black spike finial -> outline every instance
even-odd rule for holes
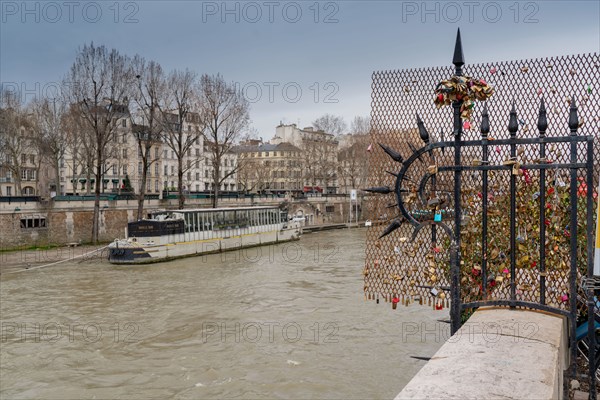
[[[416,148],[411,142],[407,142],[407,143],[409,147],[413,153],[417,153],[418,150]],[[421,155],[418,155],[417,157],[420,162],[423,163],[424,163],[423,159],[422,159]]]
[[[548,126],[546,109],[545,106],[544,98],[542,97],[539,110],[538,120],[537,124],[540,136],[544,137]]]
[[[578,109],[575,103],[575,100],[573,95],[571,102],[568,125],[571,131],[571,135],[576,135],[576,133],[579,123],[578,113]]]
[[[426,145],[430,142],[429,134],[426,129],[423,122],[420,117],[418,113],[416,115],[418,128],[419,134],[421,138]]]
[[[488,111],[486,102],[485,104],[484,102],[484,108],[482,114],[482,120],[480,128],[481,133],[483,138],[487,138],[488,134],[490,130],[489,117]]]
[[[380,239],[388,235],[397,229],[401,226],[401,222],[397,220],[394,220],[384,231],[379,237],[379,239]]]
[[[517,115],[515,107],[515,103],[513,100],[512,107],[510,113],[509,123],[508,128],[511,137],[515,137],[518,128],[518,124]]]
[[[396,151],[381,143],[378,143],[379,145],[384,151],[387,154],[395,161],[401,163],[403,163],[403,157]]]
[[[364,189],[362,190],[364,191],[372,193],[383,194],[387,194],[392,193],[392,189],[386,186],[382,186],[384,187],[375,187]]]
[[[461,75],[462,73],[462,67],[464,64],[464,57],[463,53],[461,37],[460,32],[460,28],[458,28],[456,39],[455,47],[454,51],[453,62],[456,68],[456,75]]]

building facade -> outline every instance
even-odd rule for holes
[[[301,150],[302,177],[304,183],[303,192],[334,194],[338,192],[337,161],[337,155],[339,143],[333,134],[327,133],[321,130],[316,130],[310,126],[300,130],[295,124],[288,125],[280,124],[276,129],[276,136],[269,142],[272,144],[289,143],[295,146]]]
[[[144,130],[143,126],[133,124],[129,116],[124,116],[118,121],[108,147],[101,192],[121,194],[130,192],[139,193],[142,182],[143,169],[142,150],[138,141],[139,132]],[[190,113],[186,117],[183,126],[182,143],[188,143],[182,159],[183,179],[183,191],[187,193],[198,193],[207,192],[213,189],[213,184],[211,154],[204,136],[200,131],[200,123],[198,115]],[[157,137],[152,142],[149,150],[145,194],[160,195],[178,192],[178,179],[179,161],[176,153],[166,142]],[[60,190],[62,194],[71,195],[93,194],[95,185],[94,170],[87,165],[94,165],[86,160],[94,159],[86,156],[85,146],[81,145],[68,149],[61,163],[61,175]],[[236,164],[236,154],[231,153],[222,159],[222,171],[226,171]],[[236,191],[236,175],[227,178],[221,187],[221,191]]]
[[[249,193],[275,193],[279,194],[288,193],[301,193],[303,189],[303,176],[302,151],[291,143],[283,142],[276,144],[266,143],[256,140],[249,140],[233,149],[238,155],[240,166],[238,174],[238,185],[240,190]]]
[[[56,189],[54,179],[55,169],[43,156],[41,151],[43,147],[36,138],[37,134],[34,127],[28,120],[26,115],[14,110],[0,109],[0,196],[36,196],[47,197],[53,195]]]

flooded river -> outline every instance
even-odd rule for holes
[[[446,324],[436,324],[436,319],[446,318],[448,313],[417,306],[401,307],[393,311],[390,305],[364,301],[362,275],[366,230],[353,229],[304,235],[299,242],[136,267],[114,266],[104,261],[69,262],[51,267],[0,277],[0,398],[71,399],[155,398],[198,399],[225,398],[340,399],[393,398],[425,362],[409,356],[431,356],[442,344]],[[417,332],[424,322],[433,333]]]

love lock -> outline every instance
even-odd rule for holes
[[[517,162],[515,162],[512,167],[512,175],[519,175],[520,171],[520,164]]]
[[[513,157],[508,159],[503,162],[503,165],[508,166],[509,166],[513,165],[517,163],[517,161],[515,157]]]
[[[427,205],[429,206],[427,207],[433,208],[437,207],[441,202],[441,201],[438,197],[434,197],[429,200],[428,201]]]

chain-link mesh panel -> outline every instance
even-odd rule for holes
[[[578,110],[580,126],[577,134],[598,137],[600,110],[600,58],[597,54],[464,66],[464,75],[486,80],[496,91],[487,102],[490,125],[489,139],[509,139],[509,111],[514,103],[519,123],[517,138],[536,137],[540,98],[545,100],[548,124],[546,136],[565,136],[569,134],[568,124],[570,99],[574,97]],[[449,238],[440,227],[421,229],[412,242],[413,227],[407,223],[379,240],[384,228],[400,216],[396,194],[385,195],[369,194],[366,206],[366,214],[373,224],[368,230],[367,238],[364,292],[367,298],[389,301],[396,297],[401,304],[417,302],[439,308],[449,306]],[[569,211],[572,206],[568,194],[570,183],[569,170],[556,168],[546,171],[545,193],[540,193],[540,171],[515,168],[516,202],[516,296],[519,301],[541,302],[540,277],[545,280],[545,304],[568,310],[570,280]],[[376,143],[382,143],[397,151],[406,159],[423,146],[416,127],[416,114],[419,114],[430,134],[432,142],[452,140],[453,107],[437,108],[434,104],[434,90],[439,81],[453,76],[453,66],[377,72],[373,74],[372,93],[372,151],[370,155],[369,187],[387,186],[394,188],[401,164],[393,160]],[[483,171],[462,171],[461,226],[461,302],[510,299],[510,222],[508,189],[511,171],[488,171],[488,191],[487,276],[484,283],[482,273],[482,193]],[[424,179],[435,166],[454,166],[454,148],[445,148],[424,154],[407,169],[404,185],[408,192],[400,194],[410,213],[422,221],[433,220],[433,210],[427,206],[428,199],[437,198],[441,203],[437,209],[443,221],[453,230],[454,226],[453,202],[454,172],[446,171],[435,173],[435,182],[429,177]],[[578,248],[577,261],[581,275],[586,273],[586,243],[585,170],[578,171],[577,189],[582,201],[576,205],[578,216]],[[558,143],[546,147],[546,161],[553,163],[569,163],[570,143]],[[497,145],[491,140],[487,160],[491,166],[510,162],[510,145]],[[540,145],[521,145],[516,152],[519,164],[540,163]],[[479,165],[484,157],[481,145],[461,148],[461,165]],[[463,140],[481,139],[480,129],[482,104],[476,101],[471,127],[463,133]],[[546,225],[545,270],[540,272],[539,249],[540,245],[539,228],[540,222]],[[594,187],[597,187],[600,153],[595,145]],[[585,162],[585,143],[578,145],[579,162]],[[540,196],[545,198],[546,206],[540,219]],[[419,187],[424,187],[425,198],[419,198]]]

